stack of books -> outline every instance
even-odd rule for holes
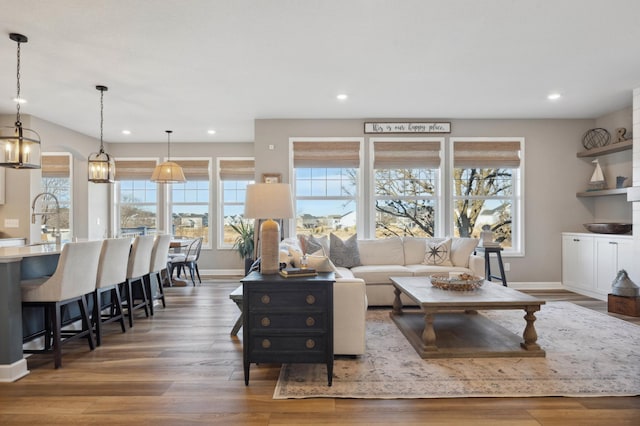
[[[316,276],[317,274],[316,270],[312,268],[287,268],[280,270],[280,275],[286,278],[297,277],[312,276]]]

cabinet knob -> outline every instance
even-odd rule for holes
[[[270,296],[268,295],[263,295],[261,298],[261,302],[264,304],[269,304],[270,302]]]
[[[316,302],[316,300],[315,296],[311,295],[307,295],[305,300],[307,304],[312,305]]]
[[[306,325],[310,327],[314,326],[315,324],[315,319],[312,317],[308,317],[306,320]]]
[[[271,322],[270,323],[270,319],[267,317],[263,317],[261,320],[261,325],[264,327],[269,327]]]
[[[263,339],[261,344],[262,348],[267,349],[269,349],[271,345],[271,343],[269,339]]]
[[[307,339],[305,345],[307,349],[312,349],[314,348],[316,344],[314,340],[312,339]]]

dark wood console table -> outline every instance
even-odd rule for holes
[[[326,363],[328,383],[331,387],[332,381],[334,352],[333,345],[333,284],[335,280],[333,273],[320,273],[316,276],[306,277],[283,278],[278,274],[263,275],[258,272],[252,272],[242,280],[243,286],[243,354],[245,385],[249,384],[249,368],[251,363]]]

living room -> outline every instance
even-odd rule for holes
[[[254,1],[238,2],[235,7],[223,2],[190,2],[190,8],[163,1],[156,6],[144,1],[104,3],[90,8],[69,0],[52,6],[29,0],[7,5],[1,25],[4,34],[0,49],[6,65],[1,72],[0,126],[15,125],[15,45],[7,34],[22,31],[30,40],[22,45],[21,84],[28,102],[22,105],[22,124],[39,132],[44,153],[70,155],[73,200],[71,238],[96,239],[118,235],[123,225],[117,219],[115,186],[87,183],[87,157],[100,146],[102,133],[96,84],[110,86],[105,95],[104,148],[115,159],[164,161],[167,157],[166,129],[173,129],[170,158],[209,160],[210,190],[208,244],[202,251],[199,268],[213,286],[231,276],[237,284],[245,265],[230,244],[222,244],[219,162],[225,159],[254,159],[256,182],[266,174],[280,176],[283,182],[295,183],[291,146],[295,140],[356,140],[361,146],[363,207],[371,205],[371,145],[374,138],[441,138],[443,178],[447,179],[453,139],[471,138],[519,138],[524,141],[522,156],[523,183],[519,250],[504,253],[510,288],[539,291],[563,290],[562,232],[585,233],[584,223],[601,222],[640,223],[640,202],[629,202],[626,196],[576,197],[588,189],[594,166],[590,159],[575,156],[585,149],[583,138],[590,129],[606,128],[614,145],[617,128],[634,137],[634,149],[609,155],[601,161],[609,188],[614,188],[617,176],[626,176],[625,189],[639,186],[640,89],[636,17],[640,12],[635,2],[619,0],[614,2],[574,1],[561,5],[516,5],[507,1],[493,1],[482,6],[459,1],[449,8],[437,2],[398,4],[391,2],[298,5],[293,1],[261,6]],[[41,171],[5,169],[5,203],[0,206],[1,237],[26,238],[29,243],[40,241],[40,224],[31,224],[32,202],[40,189]],[[215,384],[235,394],[234,409],[248,404],[259,385],[261,404],[282,403],[264,399],[278,374],[271,368],[246,390],[237,371],[232,382]],[[366,122],[448,122],[451,132],[375,135],[364,131]],[[207,306],[223,306],[224,325],[217,324],[215,339],[224,339],[237,313],[227,294],[234,288],[222,286],[226,293],[215,293]],[[339,423],[344,400],[307,401],[299,410],[332,405]],[[456,229],[444,209],[438,236],[452,235]],[[413,421],[420,422],[430,409],[429,403],[418,403]],[[621,405],[636,414],[638,403],[612,399],[609,408]],[[359,236],[371,238],[371,217],[365,217]],[[159,231],[169,231],[167,215],[159,206]],[[640,254],[637,229],[631,235],[635,260]],[[628,275],[640,283],[640,266],[633,264]],[[224,350],[242,350],[239,342],[224,342]],[[381,406],[403,407],[406,403],[378,401]],[[170,77],[149,71],[167,66]],[[496,412],[509,400],[489,403]],[[440,411],[462,406],[441,402]],[[563,97],[552,101],[546,97],[557,90]],[[382,61],[378,55],[394,53],[392,61]],[[350,93],[347,100],[335,99],[336,93]],[[132,135],[122,135],[122,129],[137,128]],[[289,237],[295,228],[286,226],[283,232]],[[535,409],[537,401],[519,402]],[[316,55],[306,53],[305,42],[309,44]],[[558,409],[564,403],[544,401]],[[216,134],[205,133],[214,122]],[[478,409],[483,401],[467,402]],[[141,320],[138,334],[148,326]],[[442,17],[433,23],[436,10]],[[571,400],[566,409],[579,405]],[[198,384],[190,383],[193,394]]]

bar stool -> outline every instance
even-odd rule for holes
[[[149,273],[149,268],[154,241],[154,235],[146,236],[138,235],[134,240],[128,260],[126,279],[124,286],[126,292],[127,312],[129,319],[129,326],[133,328],[133,319],[134,311],[143,308],[147,318],[149,315],[149,301],[144,283],[144,276]],[[135,304],[136,300],[140,302]]]
[[[501,252],[503,248],[499,246],[493,247],[480,247],[480,246],[476,248],[476,252],[483,252],[485,261],[485,279],[489,281],[493,278],[502,282],[503,286],[507,287],[507,281],[505,273],[502,259]],[[490,254],[494,254],[496,255],[498,267],[499,267],[500,275],[492,275],[491,270]]]
[[[24,353],[54,353],[54,365],[56,369],[62,366],[62,357],[61,344],[83,337],[87,338],[90,350],[94,350],[91,322],[87,304],[87,295],[94,292],[96,285],[96,280],[102,241],[68,243],[64,245],[54,274],[50,277],[46,277],[21,281],[22,304],[25,308],[34,306],[43,307],[45,311],[45,338],[44,349],[25,349]],[[62,317],[62,308],[76,302],[80,310],[82,326],[81,330],[63,330]]]
[[[102,325],[108,323],[118,321],[120,323],[123,334],[126,330],[122,302],[119,286],[126,281],[127,267],[129,254],[131,247],[131,243],[130,239],[124,238],[115,238],[113,239],[107,239],[103,241],[97,275],[96,288],[94,294],[94,299],[93,322],[95,326],[96,340],[96,345],[101,346]],[[101,295],[106,292],[110,292],[110,299],[105,303]],[[104,312],[107,308],[109,312]]]
[[[154,315],[154,300],[161,300],[163,307],[166,307],[164,292],[163,287],[162,273],[165,272],[170,282],[171,278],[168,271],[167,261],[170,243],[172,236],[167,234],[165,235],[159,235],[155,237],[154,244],[152,249],[149,273],[144,277],[145,287],[149,300],[149,307],[151,315]],[[157,292],[154,291],[151,283],[153,277],[157,281],[158,287]]]

